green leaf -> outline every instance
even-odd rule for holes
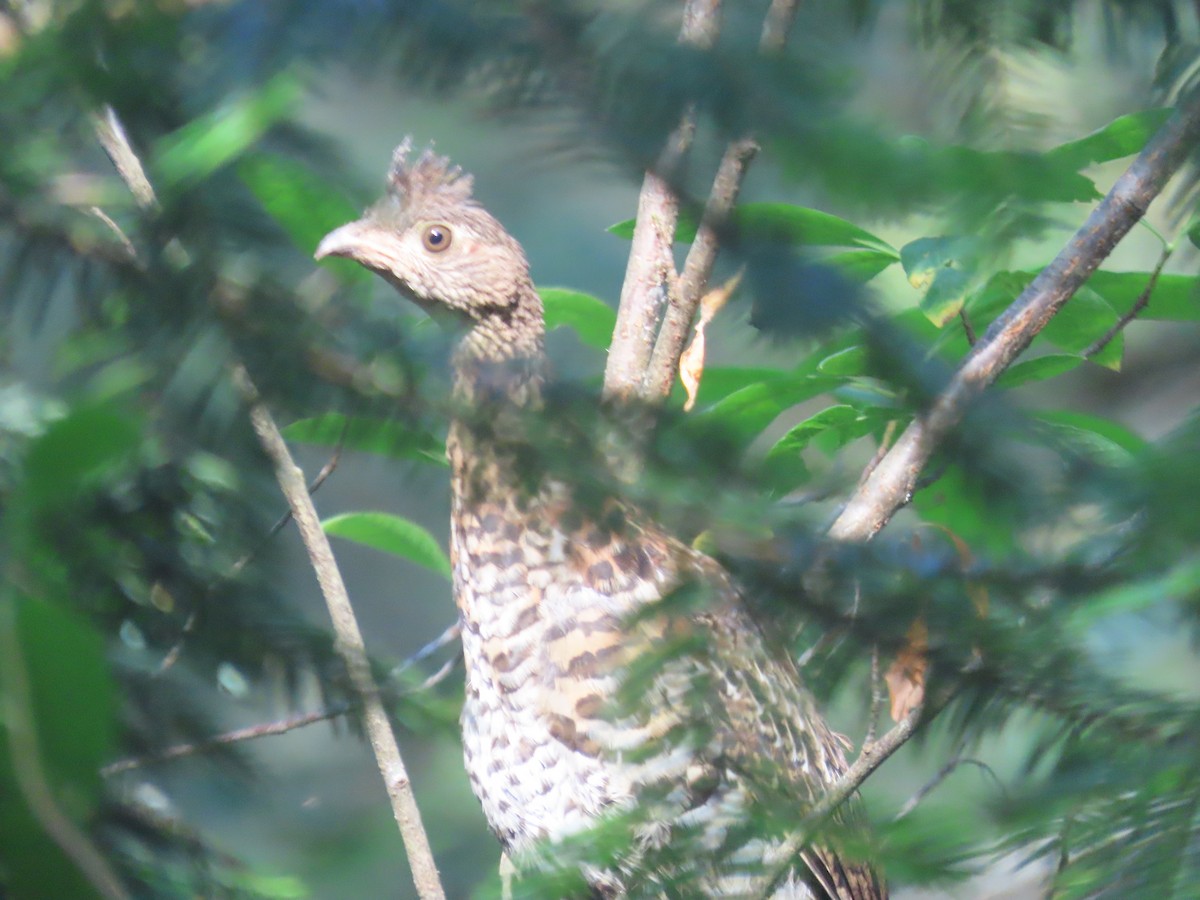
[[[811,398],[837,385],[838,381],[805,373],[787,373],[769,381],[752,384],[733,393],[697,415],[697,419],[723,429],[733,443],[747,445],[786,409]]]
[[[413,459],[446,465],[444,444],[428,432],[417,430],[399,421],[347,416],[336,413],[328,413],[320,416],[296,421],[283,429],[284,436],[292,441],[320,446],[342,446],[347,449],[372,453],[395,459]]]
[[[1138,317],[1149,320],[1182,321],[1200,321],[1200,293],[1197,289],[1197,280],[1195,276],[1162,274],[1159,278],[1148,304]],[[1107,301],[1118,314],[1124,314],[1131,310],[1150,281],[1151,272],[1124,272],[1096,271],[1086,284]]]
[[[911,285],[923,293],[919,306],[929,320],[941,328],[960,312],[967,296],[972,262],[978,250],[973,239],[958,237],[929,237],[913,241],[901,248],[900,259]]]
[[[1092,164],[1119,159],[1138,153],[1155,133],[1167,120],[1172,112],[1172,108],[1154,108],[1119,117],[1104,127],[1084,137],[1055,147],[1045,154],[1048,159],[1065,164],[1076,170]]]
[[[612,308],[601,300],[585,293],[563,288],[539,288],[538,292],[542,299],[547,331],[562,326],[568,326],[575,330],[583,344],[604,350],[608,348],[615,328],[616,314]]]
[[[847,434],[851,431],[848,426],[861,422],[863,417],[859,410],[850,405],[835,405],[821,411],[792,427],[770,450],[767,455],[768,460],[777,456],[798,454],[806,448],[812,440],[824,432],[834,430]]]
[[[0,716],[0,861],[4,868],[4,886],[20,897],[92,897],[94,889],[27,806],[12,769],[11,729],[16,723],[13,704],[19,703],[32,721],[39,767],[59,811],[69,817],[78,827],[86,829],[99,805],[102,791],[101,766],[112,759],[118,734],[116,694],[105,655],[104,641],[88,623],[61,605],[32,597],[0,597],[0,603],[13,604],[0,622],[0,628],[13,628],[26,689],[20,696],[13,694],[14,683],[0,677],[0,700],[4,701],[5,715]]]
[[[1050,354],[1015,364],[1001,375],[997,382],[998,387],[1011,388],[1030,382],[1047,380],[1063,374],[1077,367],[1084,361],[1082,357],[1076,355]]]
[[[50,424],[42,435],[29,448],[25,467],[27,496],[35,506],[50,506],[79,497],[80,491],[111,473],[128,465],[137,455],[140,436],[137,425],[128,418],[103,406],[76,409],[68,416]]]
[[[253,146],[274,126],[291,115],[304,97],[298,78],[284,71],[258,89],[190,122],[159,140],[154,148],[153,167],[161,184],[185,186],[198,182],[242,155]]]
[[[238,175],[267,212],[283,229],[302,252],[311,257],[322,237],[331,230],[356,218],[360,211],[333,187],[329,179],[292,160],[274,154],[254,153],[242,159],[237,168]],[[355,263],[349,270],[370,279],[371,273]]]
[[[1044,411],[1034,414],[1037,419],[1049,425],[1060,434],[1067,435],[1074,439],[1077,444],[1089,446],[1095,455],[1120,462],[1128,462],[1130,457],[1137,456],[1148,448],[1147,441],[1126,427],[1114,421],[1097,416],[1071,411],[1061,410],[1057,411]]]
[[[778,377],[780,373],[778,369],[747,367],[712,367],[704,370],[697,401],[703,406],[715,403],[735,392],[753,384],[761,383]]]
[[[894,253],[872,250],[856,250],[838,253],[819,258],[821,263],[836,267],[848,278],[857,283],[866,283],[897,262],[898,258]]]
[[[1047,324],[1040,337],[1061,349],[1072,353],[1081,354],[1115,325],[1119,317],[1110,304],[1093,290],[1084,285]],[[1124,346],[1123,334],[1118,333],[1091,361],[1114,370],[1119,370]]]
[[[818,210],[785,203],[765,202],[741,204],[732,215],[733,224],[743,236],[795,245],[855,247],[882,253],[894,262],[898,257],[896,251],[884,240],[844,219]],[[674,240],[679,243],[689,243],[695,238],[697,223],[689,214],[680,213]],[[632,238],[635,220],[629,219],[610,226],[608,231],[620,237]]]
[[[410,521],[391,514],[379,512],[359,512],[338,515],[322,521],[322,526],[328,534],[357,542],[410,560],[449,578],[451,574],[450,562],[436,540],[422,527]]]

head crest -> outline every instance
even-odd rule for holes
[[[388,179],[389,190],[401,197],[407,206],[414,205],[427,198],[437,198],[448,201],[466,202],[471,200],[472,177],[446,158],[435,154],[431,148],[426,148],[414,162],[410,163],[407,158],[411,148],[411,138],[407,136],[394,152]]]

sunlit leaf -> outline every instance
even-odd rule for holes
[[[1065,163],[1075,169],[1080,169],[1088,165],[1122,158],[1140,152],[1150,138],[1167,120],[1172,112],[1172,108],[1155,108],[1121,116],[1102,128],[1084,137],[1058,146],[1047,152],[1046,156],[1052,160]]]
[[[239,175],[265,209],[306,256],[311,256],[322,237],[335,228],[357,217],[359,210],[333,186],[333,182],[296,161],[272,154],[254,153],[241,160],[237,169]],[[361,266],[353,265],[345,270],[349,277],[370,278],[371,274]]]
[[[941,327],[958,315],[965,301],[970,281],[970,270],[979,248],[973,240],[959,237],[933,237],[917,239],[901,249],[901,262],[912,286],[923,293],[919,306],[932,323]]]
[[[395,515],[379,512],[357,512],[338,515],[322,521],[322,526],[328,534],[357,542],[407,559],[448,577],[451,572],[450,563],[438,542],[421,526]]]
[[[303,92],[297,78],[285,71],[256,90],[227,102],[217,109],[190,122],[159,141],[154,149],[152,166],[160,183],[167,185],[185,185],[201,180],[239,157],[256,144],[272,127],[292,114],[303,98]]]
[[[595,297],[582,292],[561,288],[538,288],[543,303],[547,331],[564,325],[575,330],[582,343],[602,350],[607,349],[611,341],[616,322],[616,314],[612,307]]]
[[[0,858],[5,862],[4,884],[19,896],[42,897],[92,896],[92,887],[75,864],[60,848],[60,840],[46,832],[46,810],[35,818],[18,789],[11,765],[12,737],[4,730],[16,724],[14,704],[20,704],[35,731],[37,759],[25,762],[36,767],[48,783],[46,787],[57,812],[66,815],[76,827],[84,830],[99,806],[102,787],[100,767],[112,759],[118,732],[116,695],[105,653],[105,641],[85,622],[59,604],[39,599],[11,596],[0,601],[16,603],[13,619],[27,694],[16,696],[12,681],[0,681],[0,697],[5,699],[6,714],[0,721]]]
[[[1139,315],[1142,319],[1176,321],[1200,321],[1200,293],[1197,289],[1196,276],[1161,274],[1156,284],[1148,305]],[[1152,274],[1148,272],[1114,272],[1102,270],[1094,273],[1086,285],[1106,300],[1120,315],[1131,310],[1149,283]]]
[[[1118,422],[1098,416],[1067,410],[1038,411],[1035,417],[1050,426],[1061,435],[1069,438],[1073,446],[1086,449],[1092,455],[1117,464],[1126,463],[1144,451],[1148,445],[1145,440]]]

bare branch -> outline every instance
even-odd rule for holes
[[[156,209],[158,205],[156,194],[137,155],[133,150],[122,124],[111,106],[106,104],[102,111],[93,117],[93,127],[99,141],[140,208],[144,210]]]
[[[299,467],[295,463],[280,432],[245,369],[240,364],[234,367],[233,381],[250,408],[251,423],[267,456],[271,459],[281,489],[295,519],[328,607],[335,634],[335,648],[346,666],[352,684],[362,704],[364,726],[382,776],[407,853],[417,891],[422,900],[442,900],[444,893],[406,768],[370,668],[364,642],[342,578]],[[97,117],[94,123],[97,136],[141,208],[148,211],[157,205],[156,196],[115,112],[107,106],[102,117]]]
[[[642,397],[651,402],[660,402],[669,396],[678,371],[686,337],[710,278],[719,249],[718,229],[727,221],[736,203],[746,171],[758,151],[758,145],[751,136],[729,143],[723,155],[676,290],[671,294],[641,388]],[[798,0],[773,0],[764,22],[760,45],[764,53],[779,53],[783,48],[798,8]]]
[[[664,399],[670,394],[689,329],[713,269],[719,247],[717,228],[726,221],[736,202],[746,169],[757,152],[758,145],[750,138],[730,143],[722,159],[694,241],[689,251],[677,288],[671,295],[661,329],[653,346],[653,352],[643,383],[642,395],[651,401]]]
[[[922,717],[923,706],[918,706],[912,710],[878,740],[864,746],[859,756],[840,778],[829,788],[821,799],[806,815],[806,826],[793,833],[784,843],[778,858],[781,860],[778,875],[782,873],[809,840],[813,827],[824,821],[848,799],[879,766],[913,736]]]
[[[444,894],[408,774],[371,670],[364,641],[328,539],[322,528],[301,470],[294,461],[279,430],[244,368],[239,366],[234,373],[235,384],[249,405],[251,422],[263,448],[273,463],[281,490],[287,499],[324,596],[335,633],[335,648],[345,663],[352,684],[362,703],[364,727],[373,750],[406,848],[416,888],[421,898],[443,898]]]
[[[924,710],[924,705],[918,705],[880,738],[865,746],[854,762],[846,771],[829,789],[819,803],[814,806],[809,816],[813,821],[820,821],[829,815],[857,790],[870,774],[914,735]]]
[[[604,379],[604,396],[630,400],[639,395],[643,378],[649,365],[665,304],[676,291],[677,276],[673,255],[674,236],[678,219],[678,199],[669,183],[691,146],[695,129],[695,114],[690,109],[670,136],[658,161],[645,175],[639,198],[634,232]],[[679,41],[702,47],[712,46],[719,27],[720,0],[686,0]]]
[[[1008,309],[988,329],[929,409],[912,423],[863,485],[855,492],[829,532],[835,540],[858,541],[869,539],[885,525],[894,513],[911,499],[920,473],[939,443],[962,419],[970,403],[1008,367],[1133,227],[1200,139],[1200,90],[1183,97],[1171,119],[1164,125],[1050,265],[1046,267]]]
[[[763,51],[769,53],[779,52],[783,50],[797,13],[799,5],[799,0],[773,0],[764,21],[760,44]]]
[[[335,708],[293,715],[280,720],[232,730],[201,741],[180,743],[155,754],[118,760],[102,768],[101,776],[109,777],[149,765],[199,754],[218,747],[234,744],[269,736],[284,734],[312,724],[328,720],[347,713],[350,709],[346,704]]]

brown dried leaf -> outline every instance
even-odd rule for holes
[[[679,377],[686,391],[687,397],[683,407],[684,411],[690,411],[694,405],[703,371],[705,359],[705,337],[703,325],[703,320],[696,325],[696,332],[691,342],[680,357],[680,364]]]
[[[740,283],[744,269],[740,270],[722,284],[706,293],[701,300],[699,318],[695,326],[695,333],[693,339],[680,357],[679,376],[687,395],[683,410],[690,411],[694,406],[704,368],[706,347],[705,342],[705,328],[725,304]]]
[[[885,676],[891,702],[890,713],[893,720],[898,722],[920,705],[924,698],[925,681],[928,665],[926,653],[928,646],[928,629],[923,619],[916,619],[907,632],[907,642],[890,666]]]

